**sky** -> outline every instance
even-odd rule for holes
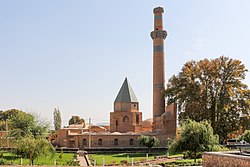
[[[109,113],[113,111],[113,103],[126,76],[127,77],[139,101],[140,110],[143,114],[143,120],[152,117],[152,40],[149,33],[153,30],[153,8],[159,6],[164,7],[164,28],[169,33],[165,41],[165,70],[166,82],[173,74],[178,74],[184,63],[190,60],[213,59],[223,55],[235,59],[239,59],[250,71],[250,17],[250,0],[211,0],[207,1],[193,0],[186,1],[182,0],[128,0],[124,1],[110,0],[93,0],[89,1],[77,0],[72,1],[62,0],[42,0],[38,1],[30,0],[0,0],[0,110],[6,110],[14,108],[38,115],[52,124],[54,108],[59,108],[63,121],[63,125],[67,125],[71,115],[77,115],[87,120],[91,118],[94,123],[109,123]],[[246,72],[246,78],[243,82],[250,86],[250,72]]]

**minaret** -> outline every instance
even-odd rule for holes
[[[164,41],[167,36],[167,32],[163,29],[163,22],[162,15],[164,11],[165,10],[161,7],[157,7],[153,9],[154,17],[154,31],[151,32],[151,36],[153,40],[153,131],[159,131],[161,128],[161,116],[165,111],[165,103],[164,92],[165,88],[164,57]]]

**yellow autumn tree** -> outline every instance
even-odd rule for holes
[[[177,102],[179,107],[179,120],[181,121],[189,118],[196,121],[208,120],[210,122],[215,134],[218,134],[221,142],[226,139],[228,134],[240,129],[240,115],[248,115],[250,108],[250,91],[247,86],[247,85],[242,82],[245,78],[246,72],[247,70],[240,60],[232,59],[222,56],[218,58],[210,60],[206,59],[198,61],[190,61],[186,63],[178,74],[173,76],[169,79],[165,93],[168,103]]]

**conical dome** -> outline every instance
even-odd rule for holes
[[[115,104],[117,102],[129,102],[127,103],[134,102],[138,102],[138,101],[132,88],[130,84],[129,83],[127,78],[125,78],[125,79],[120,90],[119,91],[119,92],[115,100]]]

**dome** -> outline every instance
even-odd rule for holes
[[[114,132],[111,134],[116,135],[121,135],[121,133],[119,132]]]
[[[123,134],[130,135],[136,134],[134,132],[130,131]]]
[[[150,119],[147,119],[143,121],[142,122],[141,124],[143,128],[151,128],[153,123],[153,119],[152,118],[148,118]]]

